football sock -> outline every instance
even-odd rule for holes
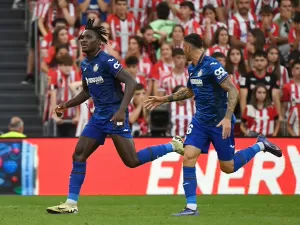
[[[69,192],[68,197],[66,203],[72,204],[76,204],[77,203],[81,187],[83,183],[85,177],[86,169],[86,162],[73,162],[73,168],[71,172],[70,179],[69,188]]]
[[[196,180],[196,171],[195,167],[183,167],[183,186],[185,193],[186,198],[187,208],[194,210],[196,210],[197,209],[196,198],[197,178]]]
[[[151,161],[156,160],[156,159],[165,155],[168,153],[173,152],[173,145],[170,143],[166,144],[156,146],[148,147],[144,149],[139,151],[137,154],[137,156],[142,165],[143,164],[144,164]]]
[[[235,153],[234,156],[233,161],[234,159],[234,172],[235,172],[250,161],[257,153],[265,149],[263,143],[259,142],[252,146],[243,150],[241,150]]]

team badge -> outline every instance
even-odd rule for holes
[[[267,82],[270,82],[270,78],[271,80],[270,76],[266,76],[265,79]]]
[[[93,68],[93,71],[96,72],[97,72],[99,68],[98,65],[99,64],[95,64]]]
[[[198,77],[202,76],[202,68],[198,73]]]

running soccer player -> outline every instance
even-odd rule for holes
[[[201,37],[197,34],[190,34],[185,37],[183,46],[185,55],[192,63],[188,68],[189,76],[187,87],[171,95],[162,97],[151,96],[145,101],[145,105],[148,109],[152,109],[166,102],[180,101],[194,96],[196,104],[196,112],[188,128],[184,145],[183,176],[183,186],[185,193],[187,205],[184,210],[173,216],[194,216],[199,215],[196,202],[196,191],[197,183],[195,165],[200,153],[207,153],[211,142],[217,151],[221,170],[226,173],[233,173],[250,161],[259,151],[269,152],[278,157],[282,156],[281,149],[269,141],[262,135],[258,136],[256,144],[252,146],[235,153],[234,128],[235,117],[233,113],[238,100],[238,91],[231,79],[220,63],[212,57],[206,56]]]
[[[146,163],[154,160],[166,154],[174,151],[183,155],[183,142],[180,137],[174,137],[170,143],[146,148],[136,153],[136,152],[129,125],[127,108],[133,96],[136,83],[133,77],[123,69],[119,62],[113,57],[100,50],[101,44],[107,42],[105,37],[106,35],[104,28],[100,26],[93,26],[94,21],[89,20],[83,33],[79,38],[82,46],[82,50],[87,56],[83,61],[81,65],[83,90],[74,98],[64,103],[58,105],[55,109],[55,113],[59,116],[69,108],[77,106],[84,102],[91,97],[94,101],[95,109],[93,116],[84,129],[79,139],[73,155],[73,166],[70,177],[69,192],[66,202],[59,205],[47,208],[47,212],[52,214],[73,213],[78,213],[77,203],[80,190],[84,180],[86,171],[86,161],[91,154],[97,149],[99,145],[103,145],[108,134],[111,136],[118,153],[124,164],[130,168],[134,168]],[[122,92],[121,82],[125,83],[125,93]]]

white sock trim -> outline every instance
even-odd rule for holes
[[[71,199],[67,199],[65,203],[69,205],[77,205],[77,201]]]
[[[260,142],[255,143],[259,146],[261,151],[265,150],[265,147],[263,143],[261,142]]]
[[[175,151],[175,146],[171,143],[170,143],[172,146],[173,151]]]
[[[192,210],[196,210],[197,208],[197,204],[187,204],[187,208],[191,209]]]

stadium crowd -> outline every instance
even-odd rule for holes
[[[57,135],[63,137],[79,136],[81,131],[93,112],[93,104],[91,100],[77,108],[69,109],[61,119],[51,113],[56,104],[71,98],[80,91],[81,85],[80,62],[83,58],[78,38],[83,31],[88,19],[94,19],[97,24],[104,26],[108,34],[108,44],[102,46],[102,50],[115,57],[136,80],[138,84],[129,108],[129,118],[134,136],[185,135],[195,110],[194,104],[192,99],[163,106],[151,113],[144,108],[143,101],[150,95],[167,95],[177,91],[185,86],[188,79],[187,64],[182,48],[184,36],[190,33],[197,33],[202,36],[207,55],[211,56],[220,61],[240,91],[240,101],[235,113],[239,122],[236,128],[236,135],[255,136],[260,133],[269,136],[287,135],[300,136],[300,17],[299,2],[290,0],[166,0],[36,0],[32,8],[32,35],[28,57],[27,75],[23,84],[34,83],[34,49],[39,47],[41,76],[48,78],[48,86],[45,91],[44,112],[44,123],[54,120],[57,125]],[[35,42],[34,33],[39,34],[38,43]],[[93,69],[96,74],[99,68],[95,65]],[[220,68],[220,73],[225,72]]]

